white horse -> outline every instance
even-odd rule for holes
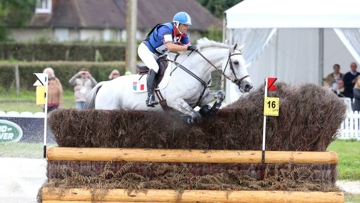
[[[210,90],[207,86],[211,79],[211,73],[217,70],[221,70],[224,77],[237,84],[241,92],[248,92],[253,87],[245,65],[245,61],[242,55],[243,45],[237,49],[237,45],[232,46],[202,38],[197,41],[197,50],[192,52],[186,51],[177,56],[171,52],[168,56],[169,64],[164,75],[170,75],[168,80],[163,79],[158,89],[169,107],[187,115],[187,123],[199,122],[202,116],[213,115],[220,107],[222,102],[225,98],[224,92],[220,90],[216,91]],[[105,109],[105,110],[118,109],[131,110],[162,111],[163,109],[160,104],[154,107],[148,107],[145,101],[147,98],[147,91],[135,92],[133,89],[133,82],[139,80],[140,76],[136,74],[122,76],[110,81],[98,83],[92,90],[86,101],[86,108]],[[200,112],[193,110],[197,105],[201,108]],[[208,104],[216,100],[211,108]],[[146,75],[142,79],[146,85]]]

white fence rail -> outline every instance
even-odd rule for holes
[[[10,111],[8,112],[0,111],[0,117],[11,117],[28,118],[43,118],[45,117],[45,113],[43,112],[38,112],[34,113],[30,112],[22,112]]]
[[[353,111],[355,112],[348,112],[346,118],[341,125],[339,132],[338,139],[344,140],[355,139],[359,141],[360,141],[360,113],[357,111]]]

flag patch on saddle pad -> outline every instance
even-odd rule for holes
[[[145,82],[139,81],[133,81],[133,90],[137,92],[141,92],[146,90],[145,87],[146,89],[145,85]]]

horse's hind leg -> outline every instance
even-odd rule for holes
[[[182,113],[191,116],[185,119],[187,123],[196,123],[200,122],[201,118],[201,115],[197,112],[186,102],[183,99],[179,98],[180,99],[176,99],[173,103],[169,104],[169,106],[178,111]]]
[[[200,111],[199,111],[202,116],[210,116],[216,114],[220,108],[222,103],[225,98],[225,93],[221,90],[217,91],[210,91],[208,95],[203,99],[201,103],[201,107]],[[214,100],[215,100],[216,98],[216,100],[212,107],[211,107],[208,105],[206,105]]]

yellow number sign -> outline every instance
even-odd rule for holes
[[[266,97],[264,101],[264,116],[279,116],[279,98],[275,97]]]
[[[45,94],[46,90],[45,88],[47,87],[43,86],[37,86],[36,89],[36,103],[37,105],[44,104],[45,104]]]

